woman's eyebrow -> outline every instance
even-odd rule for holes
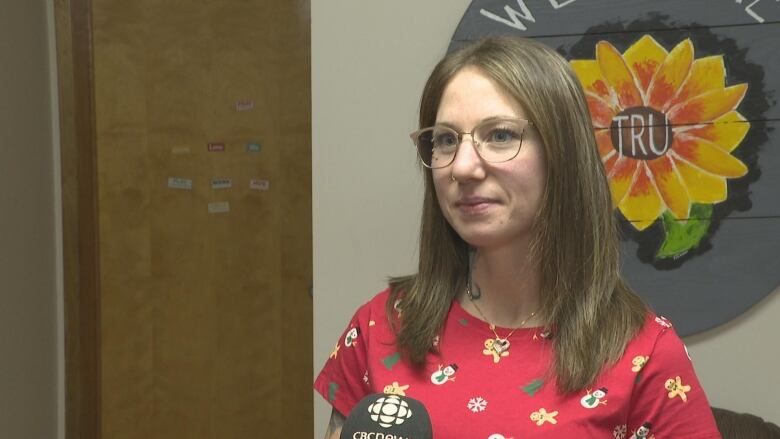
[[[477,124],[478,125],[486,122],[499,120],[510,119],[524,119],[518,116],[508,115],[497,115],[495,116],[491,116],[480,120]],[[457,130],[460,127],[456,124],[446,121],[437,121],[435,125],[444,126]]]

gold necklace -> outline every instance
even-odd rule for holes
[[[470,285],[467,285],[466,293],[470,301],[483,320],[488,323],[490,330],[494,333],[495,339],[491,348],[494,352],[500,356],[503,353],[508,351],[510,347],[510,343],[508,339],[512,336],[517,329],[521,328],[532,318],[533,318],[537,311],[532,312],[527,318],[521,321],[520,325],[511,330],[509,334],[504,338],[500,337],[495,329],[495,325],[488,320],[476,303],[471,291]]]

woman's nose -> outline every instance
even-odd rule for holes
[[[467,133],[462,136],[461,142],[451,165],[452,177],[461,183],[465,181],[474,179],[478,180],[484,178],[485,174],[482,160],[477,151],[478,146],[474,139],[473,135]]]

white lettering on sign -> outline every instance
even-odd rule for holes
[[[517,4],[521,11],[519,11],[508,5],[503,7],[509,18],[506,18],[484,9],[480,9],[480,14],[492,20],[499,22],[516,29],[523,31],[527,30],[527,26],[520,20],[523,19],[530,22],[535,23],[536,21],[532,13],[523,0],[516,0]],[[560,9],[576,1],[577,0],[548,0],[549,4],[556,10]]]
[[[390,433],[372,432],[358,431],[353,433],[352,439],[412,439],[406,436],[396,435]]]
[[[762,0],[753,0],[753,3],[749,4],[750,5],[745,6],[745,12],[758,22],[761,23],[765,22],[764,17],[763,17],[759,15],[753,9],[753,5],[754,5]],[[740,5],[742,4],[742,0],[736,0],[737,4]],[[780,0],[775,0],[776,2],[780,2]]]
[[[549,0],[550,3],[553,7],[556,10],[566,6],[572,3],[577,0],[567,0],[562,3],[560,3],[556,0]]]
[[[664,144],[663,148],[659,149],[656,148],[656,136],[654,132],[654,128],[656,128],[654,122],[654,114],[650,113],[648,116],[648,124],[647,124],[649,131],[648,137],[650,141],[650,148],[652,152],[658,156],[664,155],[668,151],[669,147],[670,140],[672,136],[665,133],[663,135],[664,140]],[[667,130],[668,124],[668,120],[664,114],[664,119],[663,126],[664,130]]]
[[[634,158],[644,160],[651,160],[663,156],[669,149],[674,135],[666,115],[648,107],[632,107],[613,117],[611,127],[611,137],[613,146],[618,152],[620,157],[625,155]],[[662,118],[662,122],[656,124]]]
[[[524,0],[516,0],[520,11],[519,11],[508,5],[503,7],[508,17],[503,17],[497,14],[484,9],[480,9],[480,14],[490,19],[522,31],[526,31],[527,27],[523,20],[535,23],[536,21],[531,11],[526,5]],[[752,8],[763,0],[752,0],[745,8],[746,13],[759,23],[764,23],[765,19]],[[575,2],[577,0],[548,0],[549,4],[553,7],[554,10],[558,10],[566,6]],[[737,4],[742,5],[745,0],[734,0]],[[775,0],[775,2],[780,2],[780,0]]]
[[[637,143],[642,152],[642,156],[647,155],[642,138],[645,129],[643,116],[639,114],[631,114],[630,120],[631,126],[631,137],[632,155],[637,155],[636,147]],[[636,130],[638,126],[640,129]]]
[[[527,6],[525,5],[524,0],[517,0],[518,5],[523,12],[519,12],[508,5],[503,8],[509,16],[509,19],[502,17],[484,9],[480,9],[480,14],[495,21],[502,23],[519,30],[525,31],[527,28],[524,23],[520,20],[521,18],[535,23],[535,19]]]

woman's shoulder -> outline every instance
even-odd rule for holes
[[[646,352],[666,351],[670,349],[675,350],[686,350],[682,340],[677,334],[671,321],[665,317],[649,311],[645,314],[645,319],[641,327],[630,341],[626,347],[627,352],[639,350]]]
[[[378,321],[383,320],[386,315],[387,304],[393,296],[392,292],[392,288],[388,286],[363,303],[356,311],[353,320],[357,322],[362,322],[372,326]]]
[[[387,303],[390,298],[392,294],[392,288],[389,286],[377,293],[365,302],[360,306],[359,310],[369,311],[373,313],[379,312],[383,312],[386,308]]]

